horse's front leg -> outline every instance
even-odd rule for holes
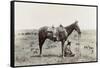
[[[64,45],[65,41],[60,42],[62,43],[62,57],[64,57]]]

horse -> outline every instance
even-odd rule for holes
[[[48,31],[48,28],[50,28],[46,26],[39,29],[38,38],[39,36],[39,46],[40,52],[40,56],[42,56],[42,47],[46,39],[49,39],[55,42],[56,41],[60,41],[62,46],[62,57],[64,57],[64,44],[68,37],[73,31],[73,30],[77,31],[79,35],[81,35],[81,31],[78,25],[78,21],[75,21],[75,22],[68,26],[64,27],[61,25],[59,25],[61,26],[54,29],[56,29],[56,33],[52,31]],[[61,28],[63,29],[58,29]],[[57,40],[57,38],[58,38],[58,39]]]

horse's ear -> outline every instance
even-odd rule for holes
[[[76,20],[75,23],[76,24],[79,22]]]

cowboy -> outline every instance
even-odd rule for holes
[[[68,42],[64,50],[64,56],[67,56],[72,57],[76,55],[72,53],[70,46],[71,46],[71,43],[68,39]]]

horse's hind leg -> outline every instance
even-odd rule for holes
[[[42,45],[39,45],[40,52],[40,56],[42,56]]]
[[[62,57],[64,57],[64,45],[65,41],[60,42],[62,43]]]
[[[40,56],[42,56],[42,48],[44,41],[44,40],[40,41],[39,42],[39,46],[40,52]]]

